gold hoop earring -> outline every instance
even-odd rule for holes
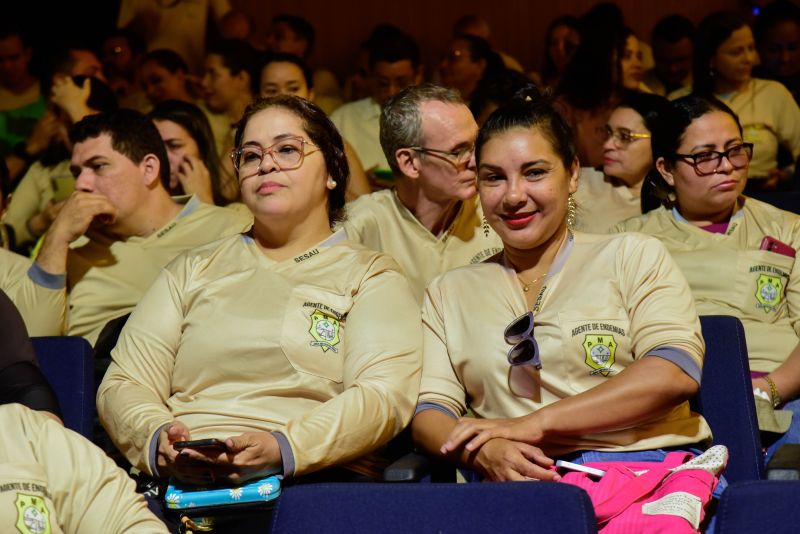
[[[567,225],[570,230],[574,230],[576,224],[577,214],[577,207],[574,196],[571,192],[568,197],[567,208],[567,215],[566,219]]]

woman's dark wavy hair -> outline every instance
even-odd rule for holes
[[[594,109],[608,104],[617,98],[622,85],[621,59],[624,54],[627,38],[635,34],[629,28],[622,26],[606,28],[598,28],[594,26],[587,26],[585,19],[581,24],[581,41],[568,65],[556,90],[556,94],[561,96],[571,105],[579,109]]]
[[[651,142],[653,159],[654,163],[660,158],[664,158],[668,166],[672,166],[676,160],[675,155],[683,139],[686,130],[694,120],[707,114],[718,111],[730,115],[736,124],[740,135],[742,135],[742,128],[737,115],[723,102],[715,98],[692,94],[675,100],[669,103],[662,117],[657,120],[654,128],[650,128],[652,137]],[[651,211],[661,205],[669,209],[674,205],[674,190],[663,178],[658,172],[651,172],[646,179],[642,191],[641,198],[642,214]]]
[[[542,76],[542,81],[551,80],[556,77],[558,73],[549,51],[550,40],[555,29],[561,26],[565,26],[574,30],[580,33],[580,24],[578,18],[568,15],[563,15],[553,20],[548,27],[545,34],[544,45],[544,54]]]
[[[253,116],[259,112],[271,108],[282,108],[296,115],[302,120],[303,128],[313,142],[323,154],[327,172],[336,183],[335,188],[328,193],[328,215],[331,226],[345,219],[344,205],[349,173],[349,167],[344,149],[344,145],[341,135],[325,113],[315,104],[299,97],[286,95],[277,96],[257,99],[247,107],[237,126],[235,137],[235,146],[241,146],[246,125]]]
[[[711,72],[711,60],[721,45],[737,30],[747,25],[746,20],[737,13],[732,11],[719,11],[709,15],[701,21],[697,28],[696,37],[694,45],[693,72],[693,93],[709,97],[713,96],[714,90],[714,77]]]
[[[484,145],[493,137],[513,129],[536,129],[548,140],[566,168],[569,169],[577,157],[577,153],[572,130],[561,114],[557,112],[548,100],[540,97],[538,91],[526,89],[520,92],[510,101],[502,105],[490,115],[485,124],[480,129],[476,143],[476,164],[480,164],[481,152]]]
[[[148,116],[152,121],[171,121],[182,127],[196,143],[202,160],[209,172],[214,204],[221,206],[227,205],[230,201],[221,193],[221,174],[222,164],[216,146],[212,130],[208,120],[202,110],[195,105],[187,102],[176,100],[168,100],[157,103]],[[165,189],[169,190],[169,177],[164,185]]]

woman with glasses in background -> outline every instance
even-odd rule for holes
[[[173,261],[147,292],[124,327],[98,394],[98,411],[112,439],[133,465],[156,477],[172,476],[187,483],[206,484],[215,481],[237,483],[276,472],[290,478],[336,467],[319,475],[322,480],[350,480],[361,476],[378,477],[385,464],[378,449],[406,426],[413,412],[420,377],[421,335],[418,305],[400,268],[387,256],[348,242],[343,231],[333,233],[331,225],[342,217],[348,172],[342,139],[321,108],[298,97],[280,96],[256,101],[247,108],[237,130],[233,155],[243,201],[255,216],[251,232],[195,249]],[[175,441],[214,438],[224,441],[223,449],[174,449]]]
[[[480,130],[476,147],[478,190],[486,219],[503,241],[505,251],[482,263],[459,268],[441,275],[429,285],[423,307],[424,367],[417,412],[411,426],[416,444],[428,453],[451,460],[491,480],[558,479],[557,472],[549,469],[557,457],[579,463],[601,459],[661,460],[669,449],[698,448],[711,435],[704,418],[690,411],[687,399],[697,392],[704,349],[699,322],[686,281],[659,240],[641,235],[593,235],[570,230],[572,196],[578,187],[579,164],[571,131],[564,119],[547,103],[518,98],[497,110]]]
[[[656,123],[664,113],[669,102],[663,97],[652,94],[630,91],[623,93],[620,104],[615,108],[602,132],[605,139],[603,146],[603,163],[602,172],[589,167],[581,168],[580,185],[575,196],[578,208],[577,217],[577,229],[594,233],[605,233],[616,224],[629,218],[642,215],[640,196],[645,177],[653,168],[650,137]]]
[[[617,230],[641,232],[659,237],[669,250],[688,280],[700,314],[737,316],[744,325],[753,384],[773,407],[784,406],[795,413],[789,432],[764,435],[770,457],[783,442],[800,442],[800,332],[800,278],[795,257],[800,244],[800,217],[743,195],[754,147],[745,141],[738,117],[722,101],[696,96],[687,96],[672,102],[664,119],[653,133],[653,156],[659,175],[654,189],[663,206],[642,216],[619,224]]]

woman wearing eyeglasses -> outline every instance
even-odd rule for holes
[[[667,448],[693,448],[711,435],[705,420],[690,411],[687,399],[697,391],[704,348],[697,315],[685,280],[658,239],[637,235],[593,235],[569,230],[571,196],[578,186],[578,162],[571,130],[548,103],[515,100],[497,110],[480,131],[476,148],[479,193],[486,218],[503,241],[504,251],[483,263],[463,267],[441,275],[429,285],[423,310],[424,358],[420,397],[412,428],[415,441],[425,452],[452,460],[491,480],[558,479],[557,473],[549,469],[557,458],[580,462],[596,459],[662,459]]]
[[[752,72],[759,59],[752,31],[744,18],[736,12],[722,11],[707,16],[698,26],[694,49],[692,93],[707,97],[715,97],[725,102],[738,116],[743,128],[744,139],[755,145],[754,155],[749,168],[749,190],[765,190],[789,187],[794,165],[800,154],[800,109],[789,91],[781,83],[752,77]],[[789,161],[778,164],[779,145],[788,151]],[[687,95],[687,89],[670,94],[670,98]]]
[[[332,233],[331,225],[342,216],[349,171],[341,137],[322,110],[305,100],[289,95],[258,100],[246,109],[235,136],[237,149],[232,154],[244,202],[255,216],[251,232],[201,247],[179,257],[167,267],[132,313],[112,354],[113,361],[98,393],[98,411],[114,442],[137,468],[155,476],[172,476],[189,483],[239,482],[272,473],[295,477],[337,466],[345,468],[324,474],[322,479],[347,480],[362,475],[377,476],[385,463],[375,451],[403,429],[412,416],[420,375],[421,339],[418,304],[398,266],[389,257],[348,242],[342,232]],[[225,441],[223,449],[174,449],[175,441],[215,438]]]
[[[733,111],[720,101],[689,95],[672,102],[663,122],[653,133],[653,156],[662,180],[658,189],[664,206],[620,225],[617,230],[640,232],[660,237],[689,281],[700,314],[721,314],[739,317],[744,325],[754,388],[760,389],[776,408],[787,402],[786,408],[795,412],[792,429],[767,451],[770,455],[784,442],[800,442],[800,401],[794,400],[800,393],[800,320],[796,252],[800,246],[800,217],[743,195],[754,147],[743,141],[742,127]],[[777,435],[765,436],[765,444],[774,441]]]
[[[577,229],[593,233],[605,233],[614,225],[628,218],[641,215],[641,204],[640,197],[643,181],[653,167],[650,136],[656,122],[664,113],[669,101],[658,95],[629,91],[625,91],[620,103],[612,113],[603,131],[604,136],[602,172],[588,167],[581,168],[580,187],[575,195],[578,208],[576,225]]]

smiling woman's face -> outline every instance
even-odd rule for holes
[[[520,250],[529,250],[543,245],[566,227],[568,195],[576,191],[578,168],[577,159],[570,168],[566,168],[549,140],[537,128],[516,128],[495,135],[482,146],[478,172],[478,187],[483,210],[488,222],[501,238],[505,246]]]

